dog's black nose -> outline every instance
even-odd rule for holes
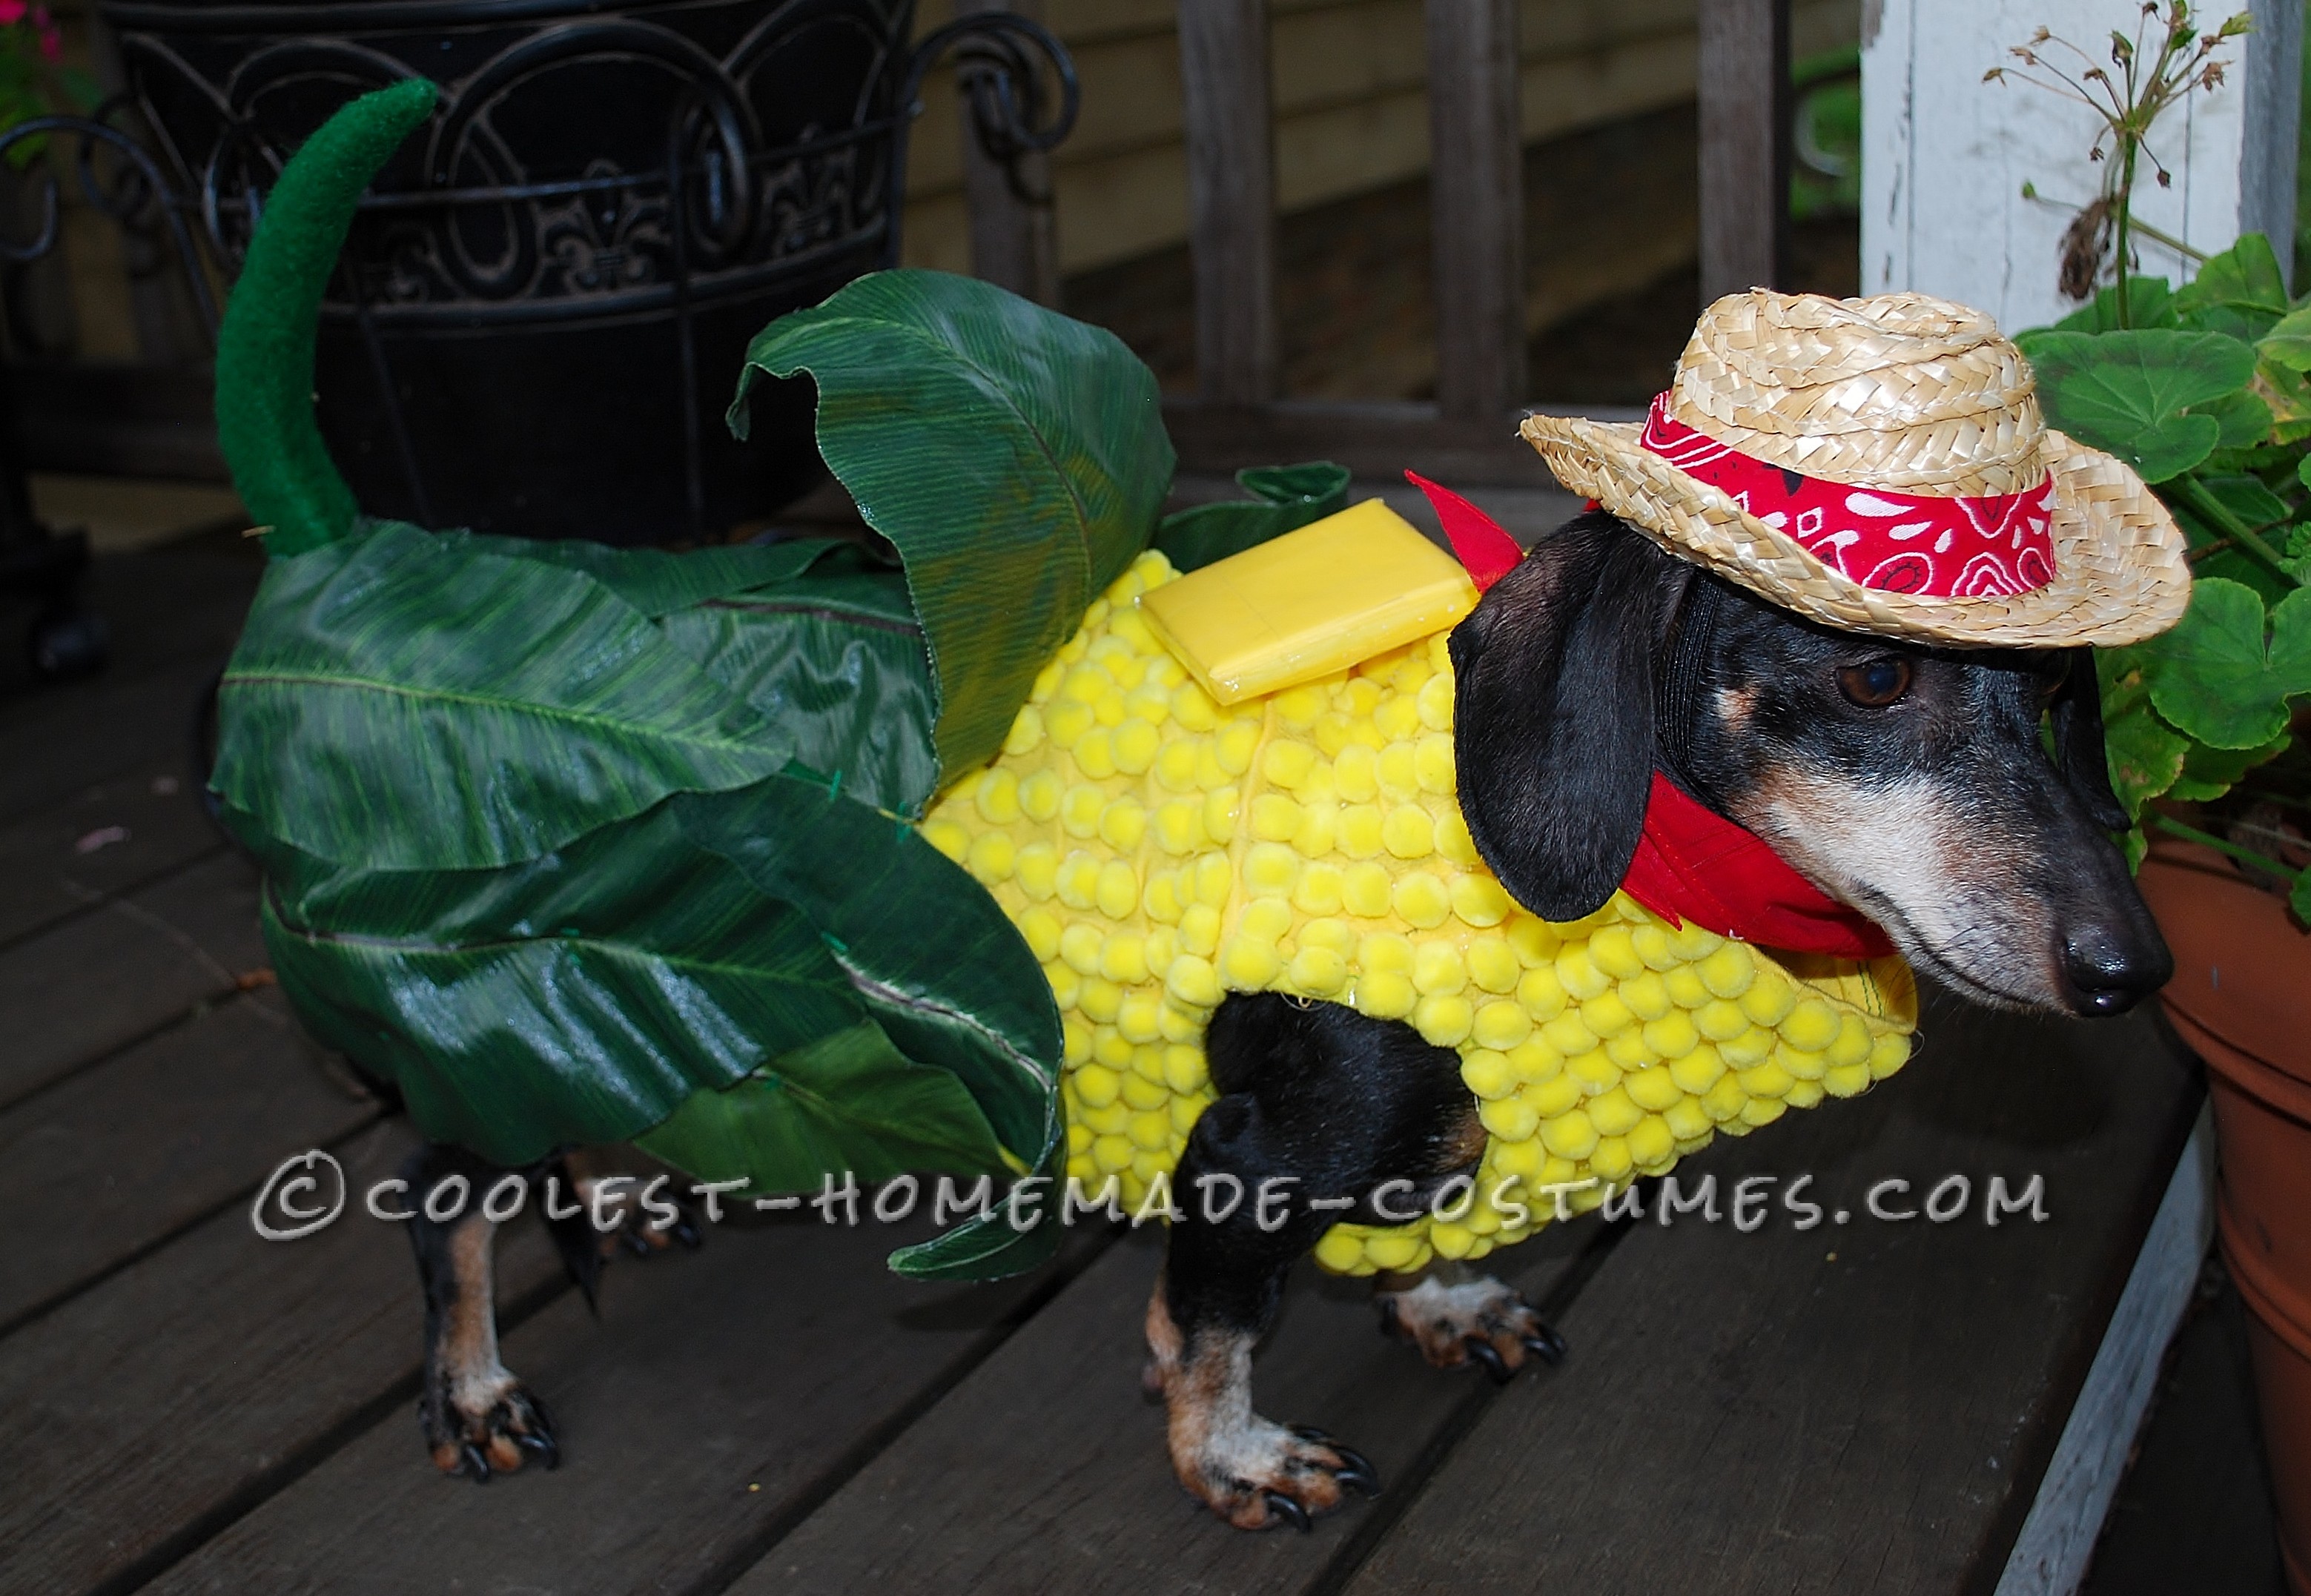
[[[2062,944],[2062,968],[2070,987],[2072,1008],[2081,1015],[2097,1016],[2121,1014],[2163,985],[2173,972],[2173,957],[2154,928],[2146,925],[2141,929],[2093,923],[2067,930]]]

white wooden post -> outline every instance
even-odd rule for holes
[[[2138,0],[1863,0],[1863,124],[1862,283],[1865,294],[1906,288],[1934,293],[1990,311],[2009,332],[2053,322],[2075,307],[2057,289],[2061,238],[2080,207],[2099,195],[2105,168],[2089,159],[2099,126],[2087,108],[2018,80],[1984,83],[1988,68],[2019,65],[2006,52],[2044,25],[2106,63],[2111,31],[2132,33],[2141,13]],[[2250,8],[2256,31],[2226,47],[2228,80],[2215,91],[2197,92],[2158,124],[2151,144],[2173,178],[2162,189],[2146,165],[2136,180],[2134,215],[2203,255],[2225,249],[2245,231],[2267,232],[2285,268],[2291,257],[2302,9],[2299,0],[2217,0],[2205,7],[2210,29],[2235,9]],[[2137,271],[2181,282],[2195,272],[2190,257],[2138,234]]]

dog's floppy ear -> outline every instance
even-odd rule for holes
[[[1694,572],[1609,515],[1592,511],[1548,536],[1490,589],[1449,641],[1456,675],[1455,732],[1460,807],[1479,852],[1513,898],[1531,911],[1556,921],[1574,920],[1600,907],[1620,885],[1637,846],[1656,761],[1654,664]]]
[[[2054,748],[2064,781],[2095,824],[2107,833],[2124,832],[2132,824],[2110,783],[2095,655],[2089,647],[2069,650],[2069,669],[2050,709]]]

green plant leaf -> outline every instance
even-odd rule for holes
[[[2031,334],[2023,346],[2037,374],[2040,397],[2050,423],[2076,439],[2128,460],[2149,483],[2161,483],[2204,461],[2222,439],[2222,424],[2214,415],[2186,414],[2193,406],[2209,405],[2245,388],[2254,373],[2254,354],[2247,345],[2222,334],[2140,329],[2096,335],[2071,332]]]
[[[2257,344],[2258,357],[2264,362],[2297,373],[2311,371],[2311,305],[2288,313],[2261,337]]]
[[[2141,644],[2124,648],[2097,650],[2095,658],[2099,674],[2107,767],[2114,791],[2131,818],[2139,817],[2143,804],[2167,792],[2181,774],[2191,741],[2161,720],[2150,702]]]
[[[2192,407],[2190,414],[2211,416],[2220,428],[2218,448],[2225,449],[2247,449],[2264,443],[2271,436],[2274,419],[2268,403],[2251,389],[2244,389]]]
[[[2259,530],[2288,520],[2292,513],[2289,506],[2255,477],[2239,475],[2202,476],[2201,483],[2228,511],[2241,520],[2251,530]]]
[[[2129,279],[2130,307],[2135,328],[2172,328],[2178,325],[2170,285],[2165,278],[2138,275]],[[2057,323],[2053,330],[2099,334],[2123,330],[2117,311],[2118,295],[2115,285],[2100,290],[2093,300]],[[2018,343],[2045,329],[2032,329],[2018,336]]]
[[[2181,326],[2192,330],[2224,333],[2251,343],[2263,336],[2288,312],[2289,303],[2283,274],[2268,239],[2259,232],[2242,235],[2231,248],[2205,260],[2193,280],[2174,293],[2172,305]]]
[[[2259,747],[2242,750],[2219,749],[2194,744],[2185,757],[2180,775],[2166,795],[2183,801],[2208,802],[2225,795],[2247,772],[2277,757],[2289,746],[2292,739],[2283,733],[2278,739]]]
[[[2266,616],[2263,597],[2237,581],[2202,576],[2194,580],[2189,609],[2176,628],[2139,646],[2152,701],[2159,713],[2191,738],[2218,749],[2255,749],[2278,738],[2287,729],[2290,697],[2311,692],[2311,589],[2298,589]]]
[[[793,739],[702,671],[640,612],[584,571],[386,523],[300,555],[272,560],[220,690],[221,746],[212,782],[255,847],[269,837],[335,862],[408,869],[465,869],[538,857],[599,826],[641,813],[673,791],[732,788],[762,779],[787,763]]]
[[[1038,673],[1075,630],[1086,606],[1147,545],[1174,465],[1153,376],[1112,334],[1064,318],[981,282],[931,272],[897,269],[855,279],[819,306],[780,318],[754,339],[728,417],[734,432],[745,437],[748,392],[760,377],[810,373],[818,386],[817,433],[822,454],[870,524],[898,546],[929,644],[939,700],[936,744],[942,772],[955,775],[996,753]]]
[[[877,1182],[908,1171],[972,1175],[1004,1171],[1003,1152],[973,1099],[951,1073],[907,1060],[873,1021],[865,1021],[777,1057],[730,1086],[695,1091],[663,1122],[634,1139],[644,1151],[704,1182],[746,1179],[758,1194],[816,1190],[824,1176],[850,1172],[863,1182]]]
[[[2311,870],[2298,874],[2289,892],[2289,902],[2290,909],[2298,924],[2311,926]]]
[[[1347,469],[1325,461],[1293,466],[1248,468],[1236,474],[1236,482],[1251,495],[1251,499],[1195,505],[1165,517],[1157,529],[1153,545],[1182,572],[1196,570],[1345,509],[1350,475]]]

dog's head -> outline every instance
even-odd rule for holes
[[[1670,555],[1609,514],[1592,511],[1551,535],[1496,584],[1452,635],[1461,806],[1480,851],[1513,897],[1548,920],[1574,920],[1601,905],[1626,876],[1638,840],[1656,767],[1711,808],[1757,834],[1822,891],[1876,920],[1913,962],[1984,1002],[2091,1015],[2117,1014],[2166,981],[2173,962],[2109,836],[2127,823],[2108,783],[2094,667],[2089,652],[1936,649],[1836,631],[1802,620]]]

